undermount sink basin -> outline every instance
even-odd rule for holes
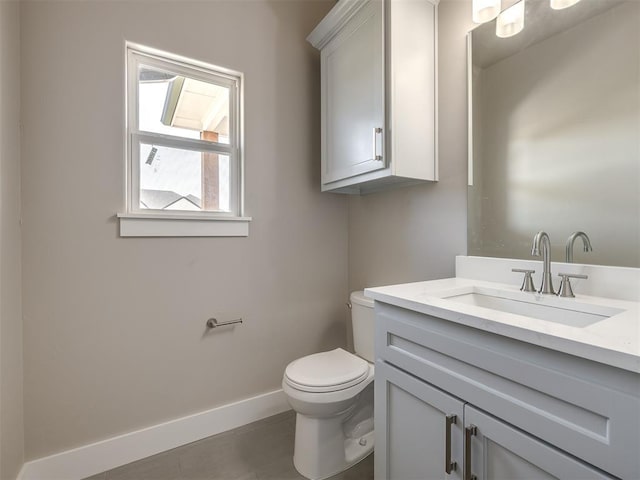
[[[575,327],[585,327],[615,315],[623,312],[623,310],[578,302],[574,299],[528,293],[504,291],[485,289],[475,287],[470,291],[442,297],[441,298],[455,302],[499,311],[567,325]]]

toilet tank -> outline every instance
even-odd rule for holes
[[[350,296],[353,336],[354,346],[354,350],[357,355],[372,363],[375,361],[374,350],[374,301],[364,296],[364,291],[352,292]]]

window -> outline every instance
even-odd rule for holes
[[[243,217],[242,112],[242,74],[221,68],[127,43],[127,213],[119,215],[121,236],[247,236],[249,218]]]

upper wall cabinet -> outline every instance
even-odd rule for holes
[[[359,194],[372,192],[395,185],[437,180],[437,93],[436,70],[437,36],[437,0],[340,0],[307,38],[312,45],[321,50],[322,179],[322,191]]]

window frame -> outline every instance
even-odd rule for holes
[[[247,236],[249,217],[244,217],[244,202],[243,107],[243,73],[132,43],[125,42],[126,59],[125,78],[125,156],[126,160],[125,183],[125,197],[126,213],[120,215],[120,236]],[[207,140],[186,138],[163,133],[140,130],[138,121],[139,107],[139,89],[138,68],[141,64],[201,81],[218,85],[229,89],[229,144]],[[140,208],[140,144],[151,144],[158,146],[218,154],[229,157],[229,211],[184,211]],[[209,226],[189,225],[189,222],[204,222],[211,222]],[[215,226],[215,222],[225,223],[219,228]]]

